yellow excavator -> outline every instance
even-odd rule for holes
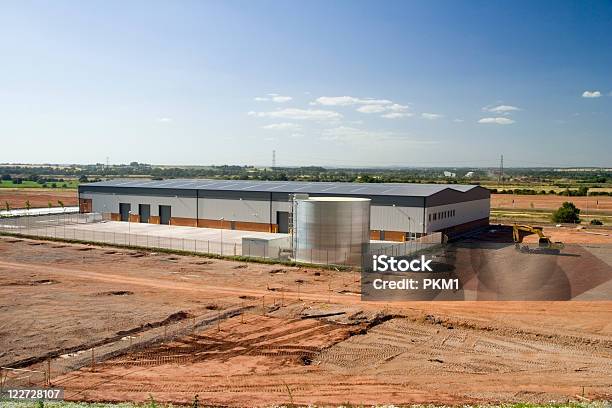
[[[542,227],[526,225],[514,224],[513,229],[513,238],[517,251],[528,253],[536,253],[559,254],[564,245],[562,242],[552,242],[548,236],[544,235]],[[529,246],[521,244],[525,235],[523,232],[537,234],[539,237],[538,244],[538,248],[530,248]]]

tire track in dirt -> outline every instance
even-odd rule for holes
[[[65,267],[60,268],[47,265],[25,264],[12,262],[0,261],[0,268],[14,269],[29,272],[35,271],[41,273],[46,273],[74,278],[80,278],[84,280],[95,280],[112,283],[128,284],[153,288],[158,289],[183,291],[222,294],[230,296],[253,296],[260,297],[264,296],[271,298],[270,291],[262,289],[246,289],[237,287],[208,285],[200,283],[187,284],[182,282],[175,282],[152,277],[148,278],[140,278],[114,274],[93,272],[75,268]],[[359,296],[349,295],[322,295],[300,292],[298,297],[298,292],[284,291],[283,296],[288,299],[327,302],[331,297],[332,303],[347,304],[357,304],[361,301]]]

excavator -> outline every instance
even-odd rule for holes
[[[526,225],[514,224],[513,229],[513,239],[517,250],[521,252],[528,253],[557,254],[564,248],[564,244],[561,242],[552,242],[548,236],[544,235],[542,227]],[[538,244],[538,248],[531,248],[526,245],[520,245],[523,241],[524,235],[526,235],[521,232],[534,233],[539,236]]]

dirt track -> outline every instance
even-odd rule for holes
[[[201,401],[211,404],[248,406],[295,402],[304,404],[447,403],[568,400],[585,391],[588,398],[612,398],[612,302],[412,302],[381,304],[361,302],[357,295],[359,274],[265,265],[46,242],[0,238],[0,365],[73,348],[82,348],[127,331],[147,332],[147,324],[164,322],[171,316],[203,317],[231,307],[251,305],[251,311],[165,344],[151,346],[104,361],[92,373],[89,367],[63,376],[53,375],[53,383],[65,387],[67,398],[77,400],[146,401],[152,394],[157,401],[190,402],[197,393]],[[325,319],[303,319],[311,314],[328,314]],[[373,318],[384,314],[396,317],[382,322]]]
[[[0,191],[0,204],[3,210],[7,201],[12,209],[25,208],[25,203],[28,199],[32,208],[47,208],[50,202],[53,207],[59,207],[58,200],[61,200],[65,206],[74,206],[78,205],[77,190],[32,189],[22,189],[2,188]]]

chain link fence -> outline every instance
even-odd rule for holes
[[[213,240],[194,239],[166,236],[159,234],[147,234],[104,230],[101,225],[107,221],[103,215],[98,213],[90,213],[86,214],[65,214],[34,216],[6,217],[0,218],[0,231],[19,235],[108,244],[153,249],[163,249],[229,256],[239,256],[256,257],[268,259],[281,259],[279,251],[271,252],[267,250],[264,244],[250,243],[244,248],[241,243]],[[130,228],[129,222],[126,227]]]
[[[6,217],[0,218],[0,231],[18,235],[107,244],[150,249],[164,249],[225,256],[237,256],[270,260],[292,261],[292,252],[287,241],[271,239],[243,239],[239,242],[234,242],[241,237],[223,240],[223,230],[218,231],[219,239],[203,239],[168,236],[177,232],[174,226],[165,231],[157,225],[132,223],[121,223],[121,230],[128,229],[128,233],[117,231],[117,222],[109,222],[107,216],[98,213]],[[409,256],[441,243],[443,239],[442,233],[436,233],[416,239],[397,243],[373,241],[356,250],[318,249],[303,250],[300,262],[333,266],[359,266],[361,260],[369,260],[374,255]],[[152,230],[147,233],[129,231],[142,226],[148,227]],[[225,234],[236,233],[232,230],[226,230]],[[192,233],[185,231],[185,236]]]

